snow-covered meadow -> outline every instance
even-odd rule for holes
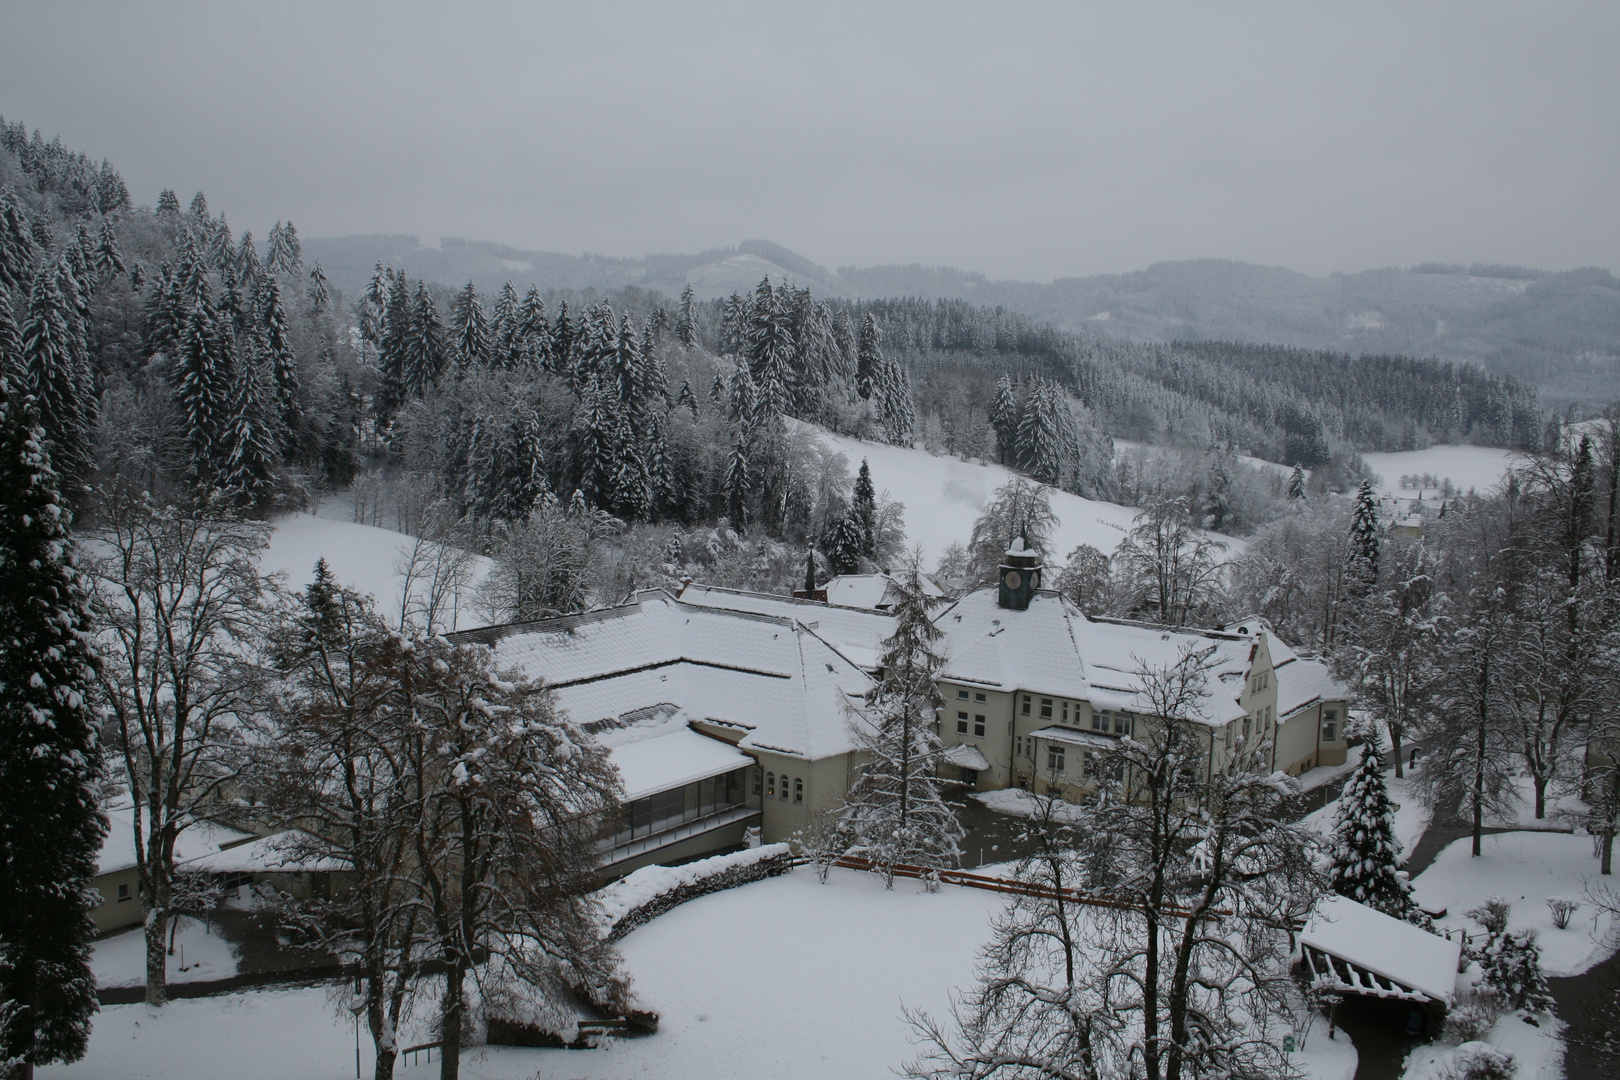
[[[1437,487],[1402,488],[1401,477],[1431,475],[1443,483],[1448,478],[1459,492],[1475,490],[1484,495],[1500,481],[1514,460],[1514,452],[1507,449],[1466,445],[1435,445],[1423,450],[1382,453],[1370,452],[1361,455],[1368,468],[1380,477],[1381,483],[1376,486],[1376,494],[1416,499],[1420,489],[1426,498],[1438,497],[1440,491]]]
[[[951,543],[967,544],[974,522],[994,491],[1016,475],[1009,469],[992,463],[970,463],[951,456],[937,456],[913,448],[893,446],[836,435],[817,429],[821,442],[848,457],[853,472],[864,458],[870,463],[875,487],[905,505],[905,525],[909,546],[921,546],[926,564],[933,565]],[[1058,520],[1047,557],[1061,561],[1078,545],[1088,544],[1110,555],[1131,529],[1137,510],[1054,490],[1051,503]],[[1234,551],[1241,549],[1242,540],[1212,533]]]

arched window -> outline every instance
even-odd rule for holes
[[[775,777],[773,772],[767,772],[766,777],[766,797],[774,799],[776,794],[775,787]]]

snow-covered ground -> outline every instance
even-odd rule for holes
[[[1526,1022],[1516,1011],[1505,1012],[1483,1041],[1498,1049],[1513,1055],[1516,1066],[1515,1080],[1562,1080],[1564,1051],[1562,1036],[1564,1022],[1548,1017],[1538,1018],[1539,1027]],[[1458,1047],[1445,1043],[1419,1045],[1411,1051],[1406,1061],[1402,1080],[1442,1080],[1445,1068],[1457,1055]]]
[[[174,954],[167,958],[167,978],[170,983],[219,980],[237,974],[237,959],[227,942],[215,933],[206,933],[203,922],[184,916],[177,916],[179,927],[176,933]],[[145,936],[140,926],[94,942],[91,966],[98,988],[145,985]]]
[[[1436,445],[1423,450],[1386,453],[1366,453],[1361,456],[1369,468],[1382,479],[1376,493],[1383,495],[1416,498],[1420,488],[1400,488],[1400,477],[1432,474],[1439,482],[1449,479],[1457,490],[1464,492],[1474,489],[1483,495],[1504,476],[1514,454],[1509,450],[1489,447]],[[1429,487],[1422,489],[1426,498],[1435,498],[1439,493],[1439,488]]]
[[[875,488],[905,505],[905,526],[909,545],[922,547],[926,564],[932,566],[951,543],[967,544],[974,521],[993,492],[1015,475],[1003,466],[987,463],[971,464],[954,457],[933,455],[913,448],[897,447],[836,435],[816,429],[823,443],[848,457],[853,473],[863,458],[869,460]],[[1137,510],[1054,491],[1051,504],[1060,524],[1054,529],[1048,558],[1058,563],[1080,544],[1088,544],[1110,555],[1131,528]],[[1236,552],[1243,542],[1230,537],[1212,534]]]
[[[379,613],[393,626],[398,624],[404,587],[403,567],[415,540],[401,533],[372,526],[300,513],[276,518],[270,544],[261,561],[262,572],[285,572],[287,588],[297,590],[313,581],[314,565],[324,556],[333,574],[346,586],[375,597]],[[488,559],[476,558],[473,579],[452,614],[454,623],[451,629],[468,629],[485,625],[487,621],[471,603],[473,589],[489,568]],[[413,597],[422,595],[421,585],[412,588]]]
[[[1464,837],[1445,847],[1433,864],[1414,880],[1415,896],[1426,910],[1448,909],[1447,917],[1436,921],[1439,928],[1480,933],[1478,925],[1464,914],[1491,896],[1501,896],[1512,904],[1511,929],[1537,929],[1544,971],[1552,977],[1582,973],[1610,954],[1611,920],[1583,901],[1565,930],[1554,928],[1546,900],[1557,895],[1581,900],[1586,884],[1599,876],[1591,837],[1566,834],[1517,832],[1484,836],[1480,858],[1471,858],[1471,839]]]
[[[978,951],[1004,898],[991,892],[948,886],[928,895],[917,882],[901,879],[887,892],[877,876],[834,868],[824,886],[808,868],[791,873],[691,901],[637,929],[619,944],[639,998],[662,1015],[660,1033],[591,1051],[480,1047],[463,1055],[462,1075],[472,1080],[526,1080],[538,1076],[595,1077],[815,1078],[880,1077],[916,1055],[901,1005],[945,1015],[950,991],[971,985]],[[41,1078],[163,1077],[167,1080],[209,1080],[227,1073],[237,1080],[341,1080],[354,1069],[354,1027],[322,986],[173,1001],[161,1010],[139,1005],[106,1007],[96,1016],[88,1056],[78,1064],[40,1069]],[[1329,1042],[1319,1022],[1295,1059],[1316,1080],[1350,1080],[1356,1056],[1347,1042]],[[400,1034],[406,1044],[430,1039],[421,1017]],[[437,1064],[399,1067],[401,1080],[434,1074]],[[363,1070],[370,1075],[370,1042],[361,1034]]]

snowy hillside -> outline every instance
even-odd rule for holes
[[[379,612],[392,626],[399,623],[405,579],[404,568],[415,540],[401,533],[351,522],[319,518],[306,514],[293,514],[276,519],[270,544],[260,564],[264,573],[283,572],[289,589],[302,589],[313,580],[314,565],[323,556],[341,584],[374,597]],[[475,559],[473,579],[451,613],[453,624],[446,629],[468,629],[488,624],[486,619],[474,610],[470,602],[473,590],[490,568],[487,559]],[[412,588],[412,597],[421,596],[420,585]]]
[[[1505,474],[1514,457],[1514,452],[1506,449],[1465,445],[1435,445],[1423,450],[1386,453],[1366,453],[1361,454],[1368,467],[1382,479],[1376,490],[1382,495],[1416,497],[1417,489],[1401,487],[1401,477],[1431,475],[1442,482],[1448,478],[1459,492],[1475,490],[1482,494],[1488,493]],[[1433,497],[1437,491],[1432,487],[1425,489],[1427,497]]]
[[[905,505],[905,526],[909,544],[922,547],[926,564],[932,566],[953,541],[966,545],[975,519],[988,501],[991,492],[1016,474],[998,464],[972,464],[953,457],[935,456],[924,451],[859,440],[820,431],[821,442],[847,456],[853,472],[863,458],[869,460],[876,488]],[[1137,510],[1110,503],[1089,500],[1063,492],[1053,492],[1052,505],[1059,520],[1047,558],[1060,563],[1079,544],[1087,544],[1111,554],[1132,526]],[[1212,533],[1236,552],[1243,541]]]

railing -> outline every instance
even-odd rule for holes
[[[1006,894],[1052,899],[1065,899],[1085,905],[1121,910],[1140,910],[1140,905],[1124,900],[1068,889],[1058,890],[1044,885],[978,874],[961,870],[938,870],[905,864],[892,864],[887,869],[897,877],[924,879],[932,878],[944,884],[951,884]],[[872,860],[861,857],[845,856],[834,861],[834,866],[878,873],[882,868]],[[1189,917],[1194,912],[1167,907],[1162,914],[1174,917]],[[1225,909],[1213,909],[1203,914],[1225,916],[1231,913]]]
[[[436,1049],[442,1049],[442,1041],[436,1041],[406,1048],[400,1051],[398,1059],[402,1067],[422,1063],[422,1054],[426,1055],[425,1063],[432,1064],[432,1052]]]
[[[604,864],[610,865],[678,842],[761,814],[761,810],[743,805],[729,807],[725,810],[681,824],[646,837],[633,840],[621,845],[610,847],[606,845],[602,848]]]

